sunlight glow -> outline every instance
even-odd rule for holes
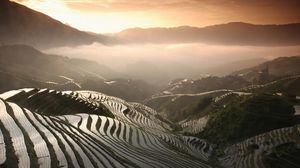
[[[289,0],[294,2],[289,4],[284,1],[279,1],[274,3],[270,0],[261,3],[259,0],[251,1],[240,0],[236,1],[222,1],[220,4],[215,0],[131,0],[11,0],[48,15],[53,18],[67,24],[80,30],[88,31],[98,33],[111,33],[120,31],[128,28],[139,27],[143,28],[156,27],[173,27],[186,25],[200,27],[231,22],[243,22],[255,24],[282,24],[300,22],[298,4],[295,0]]]
[[[129,12],[124,12],[120,13],[116,12],[103,13],[99,12],[90,12],[75,10],[70,8],[66,5],[64,1],[58,0],[43,0],[39,1],[33,0],[28,0],[30,1],[18,2],[28,7],[43,13],[55,19],[60,21],[65,24],[67,24],[80,30],[93,32],[98,33],[109,33],[118,32],[123,30],[127,28],[138,27],[152,27],[160,24],[154,16],[147,15],[143,12],[139,11]]]

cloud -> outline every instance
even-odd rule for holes
[[[291,56],[300,54],[300,46],[290,47],[260,47],[238,46],[222,46],[198,44],[149,44],[127,45],[104,46],[100,44],[94,43],[95,44],[75,47],[66,47],[54,48],[43,52],[66,56],[74,58],[82,58],[96,61],[100,64],[110,68],[124,75],[124,76],[136,79],[142,79],[152,83],[156,83],[167,82],[176,78],[198,78],[203,74],[210,72],[210,70],[221,65],[239,60],[245,60],[263,58],[272,59],[279,56]]]
[[[300,46],[288,47],[262,47],[240,46],[232,46],[210,45],[197,43],[191,44],[139,44],[121,45],[107,46],[96,43],[94,44],[75,47],[63,47],[46,50],[45,52],[72,57],[90,59],[113,68],[123,68],[128,64],[143,61],[152,62],[158,64],[169,64],[166,62],[180,62],[193,67],[206,66],[213,66],[221,63],[244,59],[259,57],[272,58],[280,56],[299,55],[300,53]]]

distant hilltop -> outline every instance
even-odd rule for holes
[[[134,43],[203,43],[209,44],[232,45],[239,45],[262,46],[285,46],[300,45],[300,23],[296,23],[279,25],[257,25],[240,22],[231,22],[231,23],[209,26],[200,28],[196,27],[185,26],[168,28],[150,28],[146,29],[138,28],[128,29],[114,35],[124,41]]]
[[[49,48],[63,46],[74,46],[86,44],[91,44],[95,42],[106,44],[146,43],[199,43],[223,45],[238,45],[261,46],[291,46],[300,45],[300,23],[295,23],[279,25],[257,25],[240,22],[233,22],[225,24],[214,25],[200,28],[196,27],[184,26],[169,28],[146,28],[148,29],[137,28],[127,29],[118,33],[107,35],[91,33],[78,30],[68,25],[62,23],[42,13],[33,10],[17,3],[5,0],[0,1],[0,44],[23,44],[33,46],[37,48]]]
[[[0,3],[0,44],[24,44],[29,45],[40,48],[45,48],[61,46],[68,46],[84,44],[88,44],[96,42],[104,43],[104,36],[95,36],[90,34],[86,32],[80,31],[76,29],[62,23],[42,13],[33,10],[17,3],[9,1],[5,1],[1,0]]]

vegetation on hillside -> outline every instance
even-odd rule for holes
[[[210,107],[209,107],[212,102],[212,98],[209,94],[209,96],[190,96],[170,97],[166,97],[158,98],[154,100],[147,102],[147,105],[150,106],[156,110],[161,112],[161,114],[171,121],[176,122],[180,121],[184,119],[203,116],[209,112],[210,111]]]
[[[285,127],[294,125],[295,120],[294,115],[295,112],[293,106],[286,100],[278,96],[263,94],[255,94],[257,95],[236,97],[231,101],[229,102],[227,106],[218,109],[211,113],[210,118],[205,128],[202,132],[198,134],[201,138],[205,138],[214,143],[223,144],[229,144],[237,142],[249,137],[257,135],[257,134],[269,131],[273,129]]]

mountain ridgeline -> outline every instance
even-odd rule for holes
[[[291,46],[300,45],[300,23],[276,25],[257,25],[239,22],[233,22],[229,23],[203,27],[195,27],[185,26],[169,28],[149,28],[145,29],[139,28],[135,28],[124,30],[120,32],[109,35],[84,32],[62,23],[42,13],[33,10],[17,3],[6,0],[1,0],[0,3],[0,44],[24,44],[33,46],[40,49],[64,46],[74,46],[91,44],[95,42],[106,44],[147,43],[199,43],[223,45],[237,45],[260,46]]]
[[[262,72],[267,71],[267,72],[269,76],[278,77],[288,76],[300,74],[300,67],[299,69],[300,61],[300,57],[298,56],[292,56],[288,57],[281,57],[265,62],[253,67],[244,69],[230,73],[233,75],[241,75],[245,78],[249,80],[253,79],[262,73]]]
[[[95,36],[82,31],[76,29],[62,23],[44,14],[33,10],[17,3],[6,0],[1,0],[0,3],[0,40],[0,44],[25,44],[40,48],[46,48],[62,46],[72,46],[86,44],[90,44],[94,42],[105,43],[106,37],[101,35]]]
[[[114,35],[125,42],[134,43],[199,43],[223,45],[237,45],[260,46],[283,46],[300,45],[300,23],[289,24],[279,25],[257,25],[239,22],[232,22],[232,23],[209,26],[200,28],[187,26],[168,28],[150,28],[146,29],[138,28],[128,29]]]

